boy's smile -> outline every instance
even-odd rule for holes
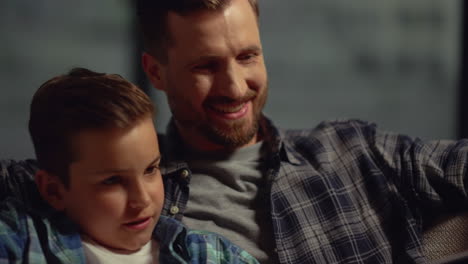
[[[152,217],[150,216],[148,217],[146,217],[138,219],[134,221],[129,222],[124,224],[127,228],[135,230],[142,230],[148,227],[150,224],[152,220]]]
[[[60,205],[67,215],[79,225],[83,233],[105,247],[121,250],[132,251],[137,250],[151,239],[153,230],[159,218],[164,198],[163,183],[159,168],[160,155],[156,132],[151,118],[147,117],[133,126],[125,129],[115,128],[92,130],[85,130],[74,137],[74,149],[78,159],[70,165],[70,184],[68,188],[61,186],[61,201]]]

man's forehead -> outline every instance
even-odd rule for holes
[[[211,36],[228,31],[236,31],[232,33],[238,34],[245,32],[254,31],[254,33],[258,34],[258,22],[253,10],[246,0],[245,4],[230,5],[222,10],[205,10],[189,14],[191,15],[182,15],[172,12],[168,14],[167,22],[168,34],[170,34],[171,42],[179,38],[187,40],[193,39],[193,40]],[[247,7],[248,11],[245,10]]]
[[[257,23],[257,17],[253,8],[248,0],[233,0],[231,1],[227,1],[227,4],[221,5],[219,8],[215,9],[202,8],[198,10],[193,11],[184,13],[180,13],[173,11],[169,11],[167,15],[167,23],[169,27],[169,31],[172,31],[177,28],[178,25],[185,23],[192,25],[202,25],[209,22],[211,20],[218,18],[227,17],[233,12],[239,12],[245,14],[252,15]]]

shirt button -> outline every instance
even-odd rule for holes
[[[182,170],[181,174],[180,174],[182,178],[186,179],[189,175],[189,171],[187,169],[183,169],[185,170]]]
[[[175,215],[179,212],[179,208],[176,206],[172,206],[170,209],[170,213],[173,215]]]

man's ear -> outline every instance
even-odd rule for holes
[[[61,211],[65,209],[64,193],[66,191],[64,185],[58,177],[46,171],[42,170],[38,170],[35,175],[35,181],[38,189],[43,199],[44,199],[53,207],[57,210]]]
[[[155,88],[160,90],[165,91],[165,86],[162,77],[162,66],[160,62],[147,52],[142,53],[142,67],[150,81]]]

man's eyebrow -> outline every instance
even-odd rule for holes
[[[241,50],[241,53],[250,52],[256,52],[260,53],[262,52],[262,48],[260,46],[256,45],[252,45],[250,46],[249,46]]]
[[[197,57],[192,60],[188,63],[188,66],[201,62],[216,60],[217,59],[221,57],[217,55],[203,55],[198,57]],[[262,53],[262,49],[260,46],[256,45],[251,45],[241,49],[239,53],[241,54],[249,52]]]
[[[192,60],[188,63],[188,66],[201,62],[210,61],[218,59],[221,56],[211,55],[204,55],[197,57]]]

